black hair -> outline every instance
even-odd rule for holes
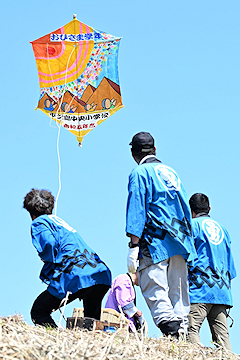
[[[34,189],[34,188],[24,197],[23,207],[31,214],[29,215],[33,215],[37,217],[44,214],[52,214],[52,211],[54,207],[54,203],[55,199],[51,192],[47,190],[42,190]]]
[[[209,213],[210,209],[209,206],[210,206],[209,202],[209,198],[204,194],[200,193],[194,193],[196,194],[192,195],[189,201],[190,207],[192,211],[196,214],[203,212],[208,213]]]
[[[134,147],[131,148],[132,154],[136,159],[137,160],[141,161],[142,158],[148,155],[155,155],[156,153],[155,148],[150,148],[147,152],[146,150],[148,149],[143,149],[145,150],[144,152],[136,150]]]

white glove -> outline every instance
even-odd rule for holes
[[[136,273],[139,263],[138,258],[139,250],[139,246],[133,248],[129,248],[128,256],[127,259],[127,263],[128,271],[132,273]]]

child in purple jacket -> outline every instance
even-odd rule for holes
[[[138,329],[138,323],[142,324],[142,313],[136,306],[136,296],[135,292],[134,285],[138,286],[138,272],[134,273],[130,273],[118,275],[112,282],[112,285],[107,297],[105,308],[110,308],[115,310],[119,312],[123,312],[126,317],[130,322],[129,326],[132,332],[136,332]]]

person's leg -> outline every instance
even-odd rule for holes
[[[168,295],[169,289],[167,275],[168,267],[169,263],[169,259],[168,259],[157,264],[152,265],[145,268],[139,272],[139,284],[143,295],[151,312],[155,324],[159,327],[163,334],[167,335],[169,334],[178,336],[178,331],[180,327],[181,320],[175,313],[171,302]]]
[[[37,325],[56,327],[57,327],[56,323],[54,321],[51,316],[52,311],[58,309],[61,302],[61,300],[52,295],[46,290],[39,295],[34,302],[31,311],[31,317],[34,324]]]
[[[207,318],[210,328],[212,336],[212,340],[216,343],[220,344],[221,345],[227,349],[231,351],[231,346],[229,338],[228,326],[227,321],[227,315],[226,306],[224,305],[213,304],[211,310],[208,315]]]
[[[190,311],[188,317],[189,322],[187,339],[189,342],[196,343],[201,343],[200,340],[199,332],[201,327],[204,320],[207,317],[208,313],[209,309],[210,311],[208,304],[196,303],[195,304],[191,304],[190,309]]]
[[[86,317],[90,317],[95,319],[100,320],[101,312],[101,308],[102,300],[105,295],[109,289],[110,287],[111,286],[100,284],[99,285],[95,285],[88,288],[84,289],[84,293],[83,291],[78,298],[83,299],[84,315]]]
[[[189,292],[188,271],[185,259],[181,255],[177,255],[170,258],[169,260],[168,273],[167,271],[169,290],[168,295],[172,304],[175,313],[178,318],[182,320],[182,326],[187,333],[188,321],[187,315],[189,314],[190,309]]]

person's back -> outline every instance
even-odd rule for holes
[[[136,306],[136,295],[134,285],[138,285],[138,272],[134,274],[130,273],[118,275],[112,282],[111,288],[108,293],[105,308],[110,308],[115,310],[119,312],[123,312],[125,316],[129,319],[129,323],[130,329],[134,332],[138,330],[136,322],[138,317],[140,324],[142,321],[142,313]]]
[[[34,323],[40,325],[56,327],[57,326],[51,316],[53,309],[57,309],[63,305],[63,299],[69,303],[77,298],[83,301],[84,313],[85,317],[91,317],[96,319],[100,319],[101,311],[101,303],[103,298],[110,286],[111,282],[111,273],[107,266],[102,262],[98,256],[83,240],[77,232],[62,219],[52,214],[55,199],[51,192],[47,190],[33,189],[25,196],[23,206],[30,214],[32,221],[31,230],[32,242],[44,264],[40,276],[41,280],[45,282],[48,286],[47,290],[43,291],[34,302],[31,311],[31,317]]]
[[[157,159],[154,138],[148,132],[141,132],[134,135],[130,144],[132,155],[138,165],[131,173],[129,177],[127,211],[126,232],[130,239],[127,263],[129,272],[135,272],[139,263],[139,284],[143,295],[151,312],[154,321],[165,336],[171,335],[178,338],[180,332],[186,331],[188,321],[187,316],[190,307],[188,291],[187,262],[193,261],[196,256],[191,234],[191,216],[186,194],[180,178],[174,170]]]
[[[152,256],[153,263],[156,263],[178,254],[182,255],[189,262],[193,261],[195,257],[195,252],[191,238],[191,216],[184,187],[176,171],[161,162],[153,156],[149,158],[144,163],[140,164],[132,171],[129,177],[129,194],[127,206],[127,225],[126,229],[127,233],[133,233],[140,238],[140,245],[145,247],[149,244],[148,249]],[[134,211],[138,207],[138,212]],[[145,257],[143,252],[143,259]]]
[[[202,302],[216,304],[227,304],[232,306],[231,283],[231,279],[236,276],[233,260],[231,253],[231,241],[227,230],[217,222],[206,215],[203,215],[193,219],[192,226],[194,239],[198,257],[194,264],[194,267],[189,268],[190,292],[190,301],[196,303]]]
[[[194,241],[198,257],[193,266],[189,268],[189,292],[191,305],[191,309],[189,315],[189,332],[188,339],[192,342],[200,342],[199,331],[204,320],[207,317],[212,334],[213,341],[222,343],[227,349],[231,349],[227,325],[227,308],[232,307],[231,281],[236,275],[233,259],[231,252],[231,242],[230,237],[226,229],[216,221],[210,218],[209,213],[210,210],[209,201],[206,195],[198,193],[191,196],[190,203],[193,218],[192,225]]]
[[[67,291],[74,293],[80,289],[92,286],[99,283],[109,285],[111,280],[110,271],[95,252],[87,245],[75,229],[70,226],[62,219],[52,214],[48,215],[46,214],[40,216],[33,220],[31,227],[32,241],[40,257],[45,263],[40,275],[41,280],[48,284],[48,292],[60,299],[65,297]]]

